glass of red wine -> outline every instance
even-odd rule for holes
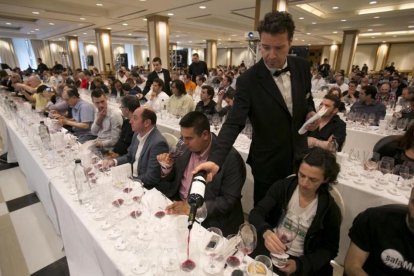
[[[299,218],[291,212],[287,212],[282,218],[279,223],[276,229],[274,230],[279,239],[286,247],[285,252],[273,253],[271,255],[273,264],[278,268],[282,268],[286,266],[289,256],[286,252],[293,241],[296,237],[298,232],[299,226]]]
[[[251,254],[256,247],[257,243],[257,232],[255,228],[252,224],[248,223],[244,223],[239,228],[239,230],[238,234],[240,238],[240,240],[237,247],[239,251],[243,253],[243,263],[245,267],[246,265],[245,256]]]

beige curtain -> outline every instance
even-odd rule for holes
[[[144,65],[146,66],[147,64],[146,58],[149,56],[148,47],[144,46],[135,45],[133,46],[134,56],[134,64],[139,66]]]
[[[52,66],[54,65],[56,61],[66,67],[69,64],[68,59],[67,43],[64,41],[49,41],[49,47],[50,49]]]
[[[52,65],[50,54],[50,50],[46,42],[46,44],[41,40],[36,40],[32,39],[31,42],[32,48],[36,58],[41,58],[43,62],[44,63],[49,67],[53,66]]]
[[[4,63],[8,64],[11,68],[18,67],[19,65],[17,58],[15,54],[13,43],[11,38],[0,38],[0,58],[2,63]]]

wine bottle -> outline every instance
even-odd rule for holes
[[[201,207],[204,202],[204,195],[205,191],[206,179],[207,172],[203,170],[195,174],[193,177],[187,201],[190,206],[190,213],[188,219],[188,229],[192,229],[193,224],[195,220],[195,216],[198,208]]]

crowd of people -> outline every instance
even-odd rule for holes
[[[340,151],[346,138],[346,124],[337,114],[348,109],[352,112],[374,114],[372,123],[377,124],[385,115],[387,105],[396,110],[395,117],[414,118],[414,90],[403,74],[399,74],[393,65],[378,73],[370,73],[365,65],[361,70],[355,68],[348,77],[342,72],[335,74],[326,60],[313,71],[305,59],[288,55],[295,29],[291,15],[284,12],[271,12],[259,24],[261,60],[248,69],[243,65],[232,68],[221,67],[208,71],[206,63],[195,53],[187,72],[172,72],[164,68],[159,57],[152,58],[153,71],[144,73],[143,67],[120,68],[115,76],[101,75],[98,69],[72,71],[56,63],[51,71],[39,58],[37,72],[0,72],[2,86],[33,104],[33,109],[59,121],[61,125],[76,135],[81,143],[92,141],[93,146],[105,156],[104,168],[130,163],[133,177],[142,181],[147,189],[157,188],[174,202],[166,208],[169,214],[189,214],[189,207],[186,202],[193,174],[206,169],[208,182],[204,195],[209,217],[202,224],[206,227],[219,227],[225,235],[235,233],[244,220],[241,198],[241,191],[246,178],[245,162],[232,145],[247,123],[252,125],[253,133],[247,162],[251,167],[254,180],[254,207],[248,219],[257,229],[258,245],[253,255],[285,252],[290,256],[286,266],[274,269],[282,275],[333,275],[330,263],[338,254],[340,225],[342,220],[341,211],[330,193],[331,186],[335,184],[340,169],[333,152]],[[408,207],[380,207],[368,210],[357,217],[350,231],[351,243],[345,263],[346,275],[407,275],[414,270],[414,189]],[[164,110],[181,118],[179,124],[183,149],[174,159],[169,153],[169,145],[157,127],[157,118]],[[281,218],[292,219],[299,216],[300,222],[295,230],[299,234],[289,248],[275,232]],[[408,128],[409,141],[402,142],[400,155],[412,156],[414,126]],[[218,135],[211,132],[209,118],[213,115],[226,118]],[[330,90],[323,98],[319,107],[315,108],[312,94],[326,87]],[[303,124],[322,109],[321,119],[307,125],[307,135],[297,133]],[[110,107],[107,102],[112,98],[117,100],[121,112]],[[396,252],[402,256],[402,264],[383,257],[396,258]],[[91,103],[82,99],[81,93],[90,93]]]

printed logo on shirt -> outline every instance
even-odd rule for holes
[[[402,269],[406,270],[410,272],[414,272],[414,267],[413,263],[406,260],[404,260],[404,258],[401,253],[393,249],[385,249],[381,254],[381,258],[384,264],[392,269]]]

